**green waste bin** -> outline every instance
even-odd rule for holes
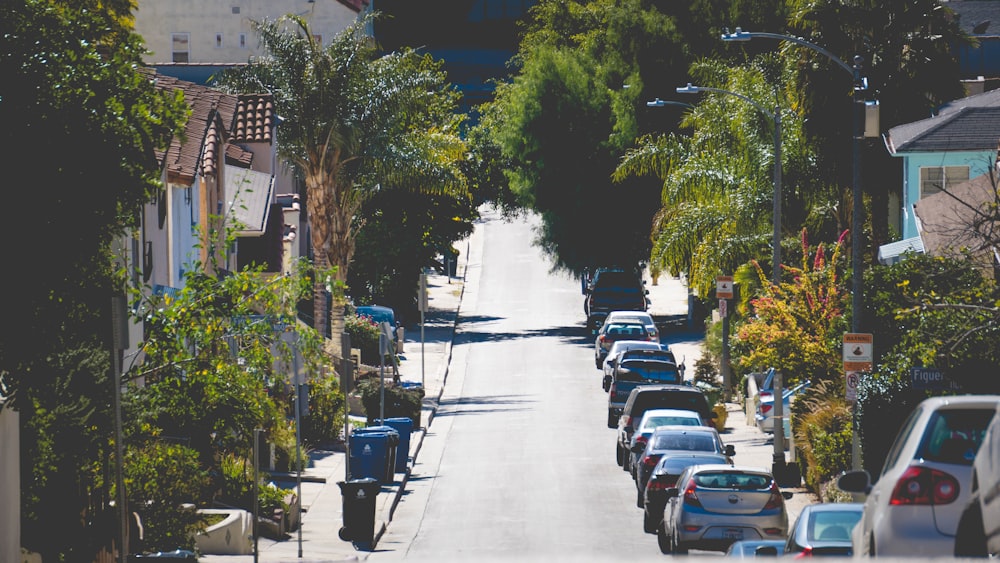
[[[343,510],[343,525],[339,531],[339,536],[342,540],[370,546],[374,540],[376,498],[380,490],[380,484],[375,478],[362,478],[337,482],[342,492]]]

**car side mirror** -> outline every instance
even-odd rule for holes
[[[872,485],[870,475],[866,470],[856,470],[843,473],[837,480],[837,487],[845,492],[856,493],[869,494],[872,489]]]
[[[633,444],[630,448],[630,451],[634,453],[641,453],[645,450],[645,446],[644,444],[636,443],[637,444]]]
[[[755,549],[754,556],[776,556],[778,555],[776,546],[760,546]]]
[[[734,456],[735,454],[735,450],[734,445],[730,444],[725,446],[725,454],[728,456]]]

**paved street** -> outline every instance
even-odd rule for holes
[[[501,219],[487,212],[469,239],[461,242],[457,277],[429,276],[429,307],[422,344],[420,326],[407,327],[406,347],[400,369],[401,380],[423,383],[426,393],[421,427],[411,437],[408,472],[396,474],[396,483],[382,487],[376,503],[376,543],[374,551],[340,540],[337,533],[342,523],[342,499],[337,482],[346,478],[343,448],[311,452],[312,465],[302,476],[303,526],[285,541],[259,540],[259,561],[336,561],[366,559],[420,559],[420,554],[408,553],[425,520],[433,487],[445,461],[445,446],[462,433],[446,439],[458,416],[438,416],[469,408],[466,367],[475,353],[470,343],[497,340],[496,319],[482,315],[496,295],[481,295],[480,283],[484,268],[484,237],[487,225],[496,230]],[[601,403],[600,377],[593,367],[590,337],[583,332],[582,296],[577,282],[566,280],[566,288],[575,288],[576,294],[564,297],[577,305],[567,312],[550,312],[570,327],[548,336],[565,339],[565,334],[574,334],[572,353],[588,366],[583,382],[573,382],[590,397],[584,400]],[[729,404],[724,440],[735,446],[737,463],[770,467],[773,449],[769,436],[748,425],[738,404]],[[594,432],[609,472],[617,471],[613,478],[614,496],[622,497],[631,519],[627,528],[637,530],[632,541],[651,557],[658,556],[654,536],[641,533],[640,511],[634,507],[634,489],[626,475],[614,467],[611,429],[597,428]],[[686,315],[687,292],[680,280],[661,277],[656,285],[647,282],[654,316]],[[700,355],[700,334],[683,326],[665,331],[663,338],[691,368]],[[530,427],[540,429],[542,413],[531,415],[529,406],[510,401],[506,406],[494,404],[489,409],[505,408],[507,418],[526,409]],[[502,299],[509,301],[520,291],[523,273],[509,272],[511,277],[496,287],[505,287]],[[796,494],[788,504],[791,519],[815,497],[802,489],[789,489]],[[253,555],[227,556],[202,556],[201,561],[239,563],[254,561]],[[516,340],[516,348],[505,348],[504,355],[523,348],[533,340]],[[604,427],[601,412],[595,406],[593,426]],[[523,255],[509,257],[516,261],[532,260],[533,253],[525,249]],[[596,543],[611,546],[614,538],[603,537]],[[447,503],[453,509],[461,505],[460,497]],[[517,326],[516,331],[536,330],[540,327]],[[585,514],[603,501],[597,504],[580,508]],[[595,538],[579,537],[573,541],[585,542]],[[546,510],[545,504],[536,506],[534,510]],[[528,479],[524,487],[531,488],[533,480]],[[546,338],[544,331],[532,338]],[[532,393],[548,393],[534,387]],[[506,335],[515,330],[504,326]],[[480,426],[474,432],[486,432]]]

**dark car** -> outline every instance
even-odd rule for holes
[[[806,506],[799,515],[789,534],[784,551],[785,554],[803,557],[832,555],[845,556],[853,556],[851,536],[852,530],[862,517],[864,503],[819,503]]]
[[[632,390],[639,386],[655,384],[682,384],[682,373],[680,367],[671,361],[638,357],[634,358],[621,360],[615,369],[608,391],[608,428],[614,428],[617,424],[618,418]]]
[[[646,533],[655,534],[663,517],[664,509],[667,501],[666,490],[675,486],[679,476],[688,466],[704,464],[724,464],[729,463],[727,456],[720,453],[686,453],[661,457],[651,472],[646,484],[643,494],[644,523],[643,528]]]
[[[697,388],[689,385],[651,384],[636,387],[631,391],[618,419],[617,430],[616,460],[619,466],[624,466],[630,442],[636,426],[646,411],[653,408],[671,408],[696,411],[708,425],[714,426],[716,415],[703,392]]]
[[[660,459],[677,455],[706,454],[717,454],[725,457],[722,463],[731,463],[731,458],[735,453],[733,445],[724,445],[718,431],[714,428],[706,426],[661,426],[655,429],[645,445],[637,444],[633,448],[643,448],[634,467],[634,477],[637,493],[637,507],[644,507],[644,498],[646,483]]]
[[[584,305],[588,328],[592,330],[599,328],[605,318],[611,311],[647,311],[649,306],[648,291],[645,287],[645,283],[640,273],[621,270],[609,270],[599,272],[585,290],[587,294]]]

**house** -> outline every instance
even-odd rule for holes
[[[879,248],[879,260],[883,263],[892,263],[906,249],[921,249],[926,247],[926,240],[920,240],[922,232],[914,208],[917,203],[932,195],[943,191],[948,192],[971,179],[989,173],[994,167],[1000,142],[1000,90],[991,90],[947,103],[932,117],[892,128],[882,136],[890,155],[903,159],[902,200],[896,226],[902,235],[901,241]]]
[[[277,194],[275,180],[278,169],[276,138],[277,117],[270,94],[233,95],[208,87],[150,71],[150,78],[159,89],[182,91],[191,112],[183,134],[175,137],[167,148],[155,154],[161,168],[163,187],[155,198],[144,207],[138,228],[122,241],[120,252],[127,257],[135,286],[148,286],[154,294],[169,294],[183,287],[185,274],[197,265],[212,275],[220,275],[251,265],[264,265],[264,271],[278,274],[286,272],[299,251],[295,237],[300,221],[296,194]],[[137,346],[142,340],[142,325],[130,325],[129,345],[124,355],[141,362]],[[236,235],[235,244],[227,244],[225,237],[227,229]]]
[[[935,193],[916,202],[914,208],[924,252],[939,256],[959,256],[966,250],[990,276],[994,276],[994,270],[1000,263],[1000,254],[995,246],[1000,238],[996,231],[1000,226],[996,218],[998,206],[997,179],[995,172],[991,172],[957,185],[945,192]]]
[[[979,93],[1000,87],[1000,0],[943,0],[941,3],[953,12],[961,29],[975,39],[976,44],[969,46],[958,46],[955,51],[963,78],[971,82],[966,82],[970,94]]]

